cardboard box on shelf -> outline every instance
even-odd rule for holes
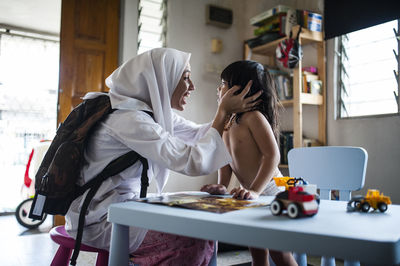
[[[286,14],[285,33],[288,37],[293,26],[299,25],[311,31],[316,31],[321,32],[322,30],[322,15],[309,11],[305,10],[301,10],[289,9]]]

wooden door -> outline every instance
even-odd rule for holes
[[[85,95],[87,91],[97,91],[104,92],[108,90],[105,85],[105,79],[118,65],[119,14],[120,6],[120,0],[63,0],[61,14],[60,53],[60,67],[59,88],[58,105],[57,124],[65,120],[71,110],[81,102],[81,97]],[[64,216],[54,216],[54,225],[64,224]]]
[[[103,92],[107,91],[105,84],[105,79],[118,65],[119,12],[120,9],[120,0],[62,0],[61,26],[60,43],[60,73],[57,124],[64,120],[73,108],[81,102],[81,98],[87,91],[98,91]]]

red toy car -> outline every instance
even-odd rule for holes
[[[287,190],[279,193],[271,203],[271,211],[273,215],[279,215],[284,211],[282,210],[287,210],[288,216],[291,218],[296,218],[300,216],[311,216],[315,215],[318,211],[319,203],[316,195],[310,194],[304,191],[304,188],[300,186],[294,186],[296,187],[291,187]]]

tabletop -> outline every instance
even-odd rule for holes
[[[347,202],[337,201],[321,200],[318,213],[313,217],[290,219],[287,215],[273,216],[268,206],[233,211],[221,214],[208,212],[132,201],[110,205],[108,220],[119,225],[143,227],[147,229],[211,240],[216,240],[239,245],[249,246],[317,255],[332,256],[338,258],[378,264],[400,264],[400,205],[390,205],[386,213],[372,212],[366,213],[346,211]],[[259,201],[268,202],[272,201],[273,197],[264,196],[259,198]]]

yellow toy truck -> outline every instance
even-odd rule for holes
[[[286,176],[282,177],[273,177],[273,178],[275,182],[278,187],[282,186],[285,187],[285,190],[288,190],[289,188],[294,186],[294,182],[295,178],[293,177]],[[290,180],[292,181],[289,181]]]
[[[350,211],[354,211],[359,210],[357,211],[367,212],[369,211],[371,207],[375,210],[379,209],[378,210],[382,213],[386,211],[388,207],[388,205],[392,203],[390,199],[390,197],[386,196],[379,192],[379,190],[373,189],[369,189],[367,192],[366,196],[360,196],[360,195],[352,197],[352,199],[348,202],[347,206],[347,210]]]

